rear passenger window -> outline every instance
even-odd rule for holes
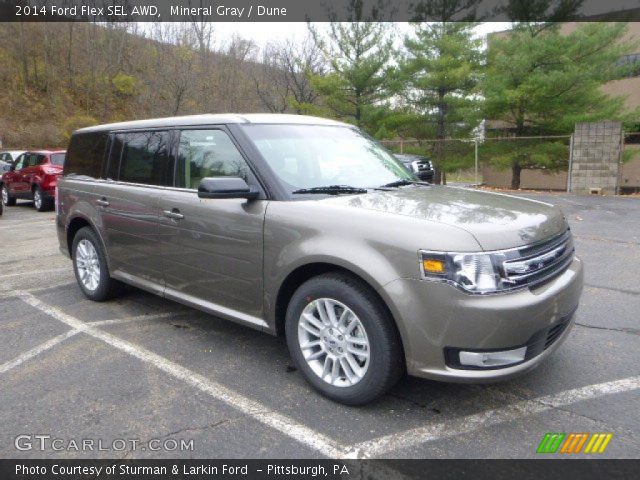
[[[31,167],[36,166],[43,162],[46,158],[42,155],[34,154],[28,154],[27,157],[25,164],[25,167]]]
[[[117,140],[124,141],[120,163],[118,179],[127,182],[154,185],[165,185],[165,171],[168,158],[168,132],[134,132],[116,136]],[[117,141],[113,147],[117,148]]]
[[[79,133],[72,136],[64,164],[64,175],[80,175],[95,178],[101,178],[102,166],[108,136],[107,132],[96,132],[94,133]]]
[[[117,180],[119,171],[120,161],[124,144],[125,138],[125,134],[120,134],[118,135],[113,135],[111,139],[111,145],[106,174],[106,179]]]
[[[202,179],[206,177],[229,176],[242,178],[246,181],[249,174],[249,168],[242,156],[227,134],[221,130],[212,129],[210,130],[182,130],[180,138],[175,178],[175,186],[185,188],[196,189]]]

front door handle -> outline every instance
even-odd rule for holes
[[[103,198],[96,200],[96,204],[103,207],[107,207],[111,204],[106,200],[107,199],[103,197]]]
[[[180,211],[176,208],[175,208],[171,210],[164,210],[163,213],[166,217],[176,220],[184,219],[184,215],[180,213]]]

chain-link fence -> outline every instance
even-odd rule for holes
[[[506,188],[544,188],[545,182],[549,182],[552,189],[563,189],[566,185],[566,171],[569,166],[571,135],[557,136],[491,137],[472,139],[416,140],[389,140],[381,142],[394,152],[424,155],[432,159],[436,167],[436,173],[440,172],[444,181],[460,181],[476,184],[488,183],[492,186]],[[531,187],[522,184],[523,176],[527,184],[536,184]],[[559,174],[556,179],[553,174]]]

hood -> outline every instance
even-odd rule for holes
[[[48,164],[42,166],[44,172],[48,174],[57,175],[62,175],[64,167],[59,165],[48,163]]]
[[[507,195],[461,188],[437,186],[423,187],[408,186],[391,191],[374,191],[367,194],[352,196],[339,196],[326,199],[322,201],[358,208],[411,217],[461,228],[473,235],[484,250],[494,250],[518,247],[531,244],[554,236],[566,230],[568,224],[560,209],[548,203]]]

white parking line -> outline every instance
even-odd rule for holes
[[[259,402],[250,399],[218,383],[196,373],[146,349],[99,330],[93,326],[67,314],[56,308],[44,303],[28,292],[24,292],[19,295],[24,302],[75,329],[83,332],[142,361],[151,365],[227,404],[256,420],[278,431],[304,445],[330,458],[355,458],[357,452],[341,445],[336,441],[286,416],[272,410]]]
[[[489,410],[435,424],[427,425],[384,436],[349,446],[342,445],[337,441],[228,388],[146,349],[95,328],[97,326],[119,323],[136,319],[158,318],[166,314],[154,314],[91,323],[87,323],[65,313],[60,310],[41,301],[29,292],[17,292],[17,297],[29,305],[70,326],[73,330],[46,342],[0,367],[0,373],[12,368],[78,332],[83,332],[144,362],[149,364],[227,404],[256,420],[275,429],[302,444],[330,458],[379,458],[392,451],[471,432],[488,427],[520,419],[556,408],[609,395],[640,389],[640,376],[634,376],[608,382],[581,387],[514,403],[501,408]],[[174,314],[167,311],[166,316]]]
[[[57,336],[31,349],[12,360],[0,365],[0,374],[4,373],[20,365],[26,361],[53,347],[67,339],[79,333],[78,329],[72,329],[65,333]]]
[[[0,275],[0,280],[15,277],[31,275],[37,274],[38,275],[44,275],[64,271],[72,271],[67,265],[66,267],[59,267],[51,269],[42,270],[34,269],[17,273]]]
[[[479,429],[515,420],[536,414],[555,408],[566,406],[574,403],[617,393],[640,389],[640,376],[634,376],[612,381],[578,388],[515,403],[502,408],[489,410],[444,422],[416,428],[380,437],[354,445],[355,451],[361,451],[368,457],[378,457],[395,450],[405,448],[432,441],[472,432]]]

